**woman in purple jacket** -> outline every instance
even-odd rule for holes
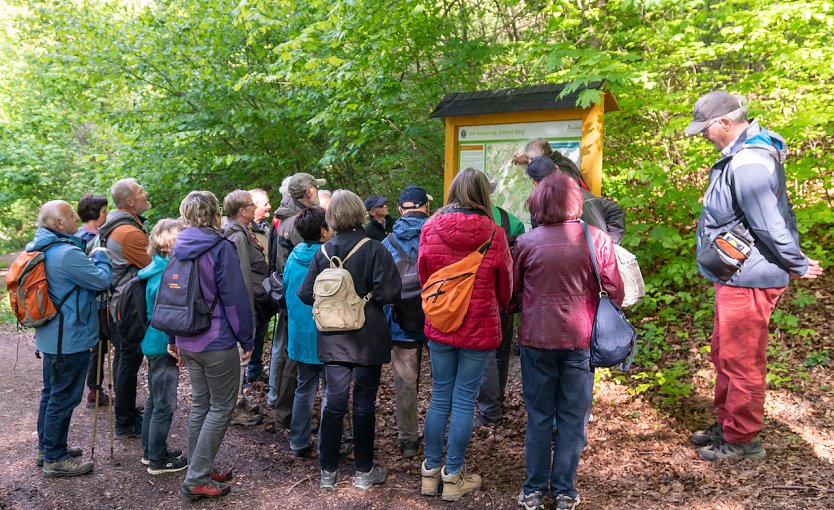
[[[582,226],[578,220],[582,213],[582,195],[576,182],[566,174],[554,173],[542,180],[528,199],[527,207],[540,227],[517,238],[514,255],[514,294],[516,302],[521,304],[521,325],[519,333],[523,395],[528,414],[525,446],[527,477],[517,501],[524,510],[541,509],[544,495],[549,492],[555,497],[557,509],[574,509],[580,499],[574,483],[576,472],[584,441],[584,418],[591,405],[594,374],[590,364],[590,335],[600,291],[595,276]],[[623,285],[618,269],[612,242],[608,235],[589,225],[603,288],[618,305],[623,300]],[[553,449],[552,425],[555,415],[558,425]]]
[[[172,258],[180,260],[197,260],[200,271],[200,285],[205,300],[210,303],[217,299],[209,329],[195,336],[175,336],[175,345],[169,341],[169,352],[187,365],[192,389],[192,401],[188,426],[188,444],[189,466],[182,487],[183,495],[190,499],[217,498],[230,492],[231,470],[215,470],[214,460],[230,422],[237,398],[241,361],[247,361],[253,349],[253,316],[236,249],[220,232],[220,207],[215,195],[207,191],[193,191],[180,203],[180,211],[186,228],[178,236],[172,251]],[[244,352],[242,356],[238,350],[238,343]]]

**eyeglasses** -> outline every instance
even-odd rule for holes
[[[700,134],[704,134],[709,128],[710,127],[721,119],[721,117],[718,117],[709,122],[700,132]]]

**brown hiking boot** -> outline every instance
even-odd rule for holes
[[[99,398],[98,403],[99,407],[107,407],[110,403],[110,398],[103,390],[99,388],[98,390],[94,389],[90,389],[88,393],[86,401],[88,408],[95,408],[96,404],[96,395],[98,392]]]
[[[426,467],[425,459],[421,465],[422,486],[421,489],[421,494],[429,496],[435,496],[439,495],[442,481],[441,476],[441,469],[440,467],[429,470]]]
[[[60,462],[45,462],[42,470],[45,478],[60,477],[67,477],[83,475],[88,473],[93,470],[94,464],[90,461],[81,461],[76,458],[68,457]]]
[[[465,473],[464,471],[451,475],[447,474],[444,466],[441,471],[441,476],[443,483],[442,496],[442,500],[447,501],[457,501],[467,494],[480,489],[482,482],[481,476],[475,474]]]

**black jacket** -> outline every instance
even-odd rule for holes
[[[382,242],[387,236],[387,235],[393,232],[393,228],[394,220],[390,215],[385,217],[385,224],[383,225],[376,220],[372,219],[367,223],[364,230],[367,237]]]
[[[374,295],[365,305],[365,326],[359,330],[344,332],[318,332],[318,357],[323,363],[342,362],[370,365],[382,364],[390,361],[391,335],[387,319],[383,310],[383,305],[395,303],[400,297],[402,283],[398,271],[391,255],[381,243],[371,240],[359,249],[345,264],[345,269],[350,272],[357,293],[362,297],[371,291]],[[358,228],[354,230],[339,233],[324,245],[329,255],[343,258],[366,235]],[[318,274],[330,265],[320,249],[315,255],[304,280],[297,294],[301,301],[309,305],[313,305],[313,285]]]

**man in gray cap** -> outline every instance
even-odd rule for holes
[[[761,127],[756,120],[748,120],[744,99],[722,91],[715,91],[704,95],[695,103],[693,120],[685,130],[688,135],[700,134],[721,152],[720,160],[712,166],[697,229],[697,262],[701,274],[713,283],[715,291],[715,314],[710,353],[717,373],[714,399],[716,422],[690,436],[704,460],[736,458],[762,459],[767,455],[758,436],[762,429],[764,411],[768,330],[770,316],[790,278],[815,278],[823,272],[818,261],[808,258],[800,249],[796,220],[787,196],[784,163],[786,144],[780,136]]]
[[[295,219],[304,209],[319,205],[318,189],[327,182],[323,179],[318,179],[307,173],[295,173],[287,183],[287,191],[274,215],[280,222],[272,233],[270,244],[271,253],[275,253],[274,259],[270,257],[270,270],[281,274],[288,257],[293,248],[303,240],[294,227]],[[276,424],[287,429],[291,421],[292,406],[296,387],[296,366],[294,361],[288,358],[287,350],[288,330],[286,310],[280,310],[274,331],[270,363],[268,405],[276,410]]]

